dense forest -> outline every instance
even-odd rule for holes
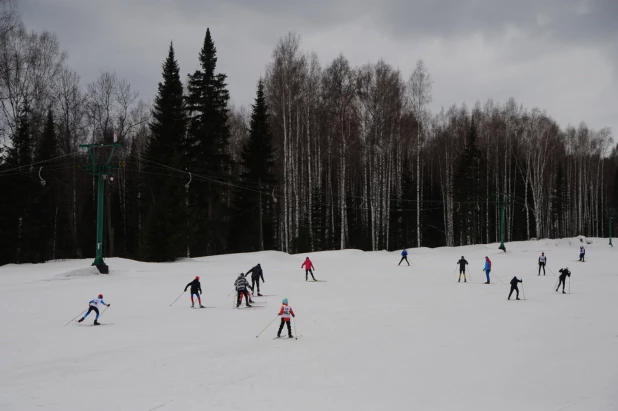
[[[92,83],[83,85],[54,34],[28,31],[9,2],[1,1],[0,29],[0,264],[91,257],[95,254],[97,180],[87,169],[94,159],[101,162],[111,154],[108,147],[94,148],[92,159],[80,144],[122,143],[113,153],[114,177],[106,179],[104,255],[151,261],[170,261],[180,257],[273,249],[291,253],[350,248],[371,250],[464,245],[500,241],[500,207],[504,205],[506,241],[581,235],[607,237],[609,218],[618,206],[618,154],[609,129],[591,130],[583,121],[576,127],[561,128],[543,109],[522,107],[515,100],[478,102],[472,107],[455,105],[430,113],[433,80],[422,59],[405,74],[383,61],[353,68],[343,54],[323,66],[315,54],[302,51],[300,37],[290,32],[276,44],[263,78],[255,80],[255,102],[250,108],[232,106],[225,74],[217,71],[217,56],[226,52],[216,49],[214,34],[206,30],[202,49],[195,52],[200,69],[185,76],[176,61],[173,44],[162,58],[161,78],[153,104],[144,103],[129,83],[112,72],[104,72]]]

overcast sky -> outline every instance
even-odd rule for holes
[[[424,60],[434,80],[432,107],[435,111],[451,105],[492,99],[503,102],[512,97],[525,106],[544,109],[563,126],[585,121],[593,128],[612,127],[614,136],[618,138],[618,0],[219,0],[17,0],[25,25],[36,31],[46,30],[56,33],[63,48],[68,51],[70,66],[81,74],[84,83],[94,80],[102,70],[113,70],[131,82],[145,100],[152,100],[160,80],[161,64],[166,56],[169,42],[173,40],[183,77],[197,68],[197,59],[207,26],[211,29],[218,52],[218,71],[227,74],[231,97],[236,105],[252,104],[257,79],[263,74],[279,39],[291,30],[301,36],[303,51],[317,53],[323,68],[341,52],[356,66],[382,59],[399,69],[407,80],[419,58]]]

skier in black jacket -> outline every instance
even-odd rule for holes
[[[464,278],[464,282],[467,282],[466,275],[466,265],[468,265],[467,259],[466,261],[463,255],[460,260],[457,262],[459,265],[459,277],[458,282],[462,281],[461,280],[461,276],[463,273]]]
[[[259,296],[263,296],[260,292],[260,277],[263,283],[264,282],[265,282],[263,275],[263,271],[260,264],[257,264],[257,265],[248,271],[245,275],[246,278],[249,273],[251,273],[252,286],[253,290],[253,295],[255,295],[255,290],[257,285],[257,295]]]
[[[184,290],[185,293],[190,286],[192,309],[194,306],[194,295],[198,296],[197,297],[200,308],[204,308],[204,307],[201,302],[201,298],[200,295],[202,292],[201,285],[199,280],[199,276],[196,276],[194,280],[188,284],[186,286]]]
[[[519,296],[518,283],[523,283],[523,280],[518,279],[517,277],[513,277],[513,278],[510,282],[511,287],[510,292],[508,298],[509,301],[511,296],[514,290],[515,292],[516,290],[516,300],[520,300]]]
[[[560,286],[562,283],[563,288],[562,293],[565,294],[565,285],[566,281],[565,281],[567,276],[570,277],[571,273],[568,269],[568,268],[564,268],[559,270],[560,273],[558,287],[557,285],[556,292],[558,292]]]

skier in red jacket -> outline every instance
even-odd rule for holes
[[[306,281],[308,281],[308,274],[311,274],[313,280],[316,281],[317,281],[314,276],[313,273],[314,268],[313,264],[309,258],[308,256],[301,266],[301,268],[305,268],[306,274]]]

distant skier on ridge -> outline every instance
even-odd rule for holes
[[[579,261],[584,262],[585,262],[585,250],[584,246],[580,246],[580,248]]]
[[[261,292],[260,294],[260,277],[262,281],[262,282],[266,283],[265,282],[263,275],[263,271],[260,264],[257,264],[257,265],[248,271],[245,275],[246,278],[249,273],[251,273],[251,277],[253,290],[253,294],[255,295],[256,285],[257,287],[257,294],[258,296],[262,296]]]
[[[460,283],[462,274],[463,274],[464,278],[464,282],[467,282],[466,275],[466,265],[468,265],[467,259],[466,261],[463,255],[460,260],[457,262],[459,265],[459,276],[458,283],[459,281]]]
[[[108,304],[104,302],[102,293],[101,295],[100,293],[97,298],[90,301],[88,310],[84,316],[79,320],[78,321],[79,323],[83,322],[86,317],[90,314],[90,312],[94,311],[96,315],[93,325],[101,325],[99,324],[98,320],[100,313],[98,307],[99,305],[103,305],[108,307],[112,304]]]
[[[316,269],[315,268],[312,262],[308,256],[301,266],[301,268],[305,268],[306,274],[306,281],[308,281],[308,274],[311,274],[313,281],[317,281],[314,276],[312,271]]]
[[[194,308],[194,295],[196,296],[199,304],[200,308],[206,308],[202,305],[201,300],[201,293],[203,293],[201,287],[200,281],[200,277],[196,276],[194,280],[187,284],[184,290],[185,293],[190,286],[191,300],[191,304],[192,302],[191,308]]]
[[[513,291],[516,291],[516,300],[520,300],[519,296],[518,283],[523,283],[523,280],[518,279],[516,276],[510,281],[511,288],[507,299],[510,300]]]
[[[404,249],[401,253],[402,258],[401,259],[398,265],[399,266],[405,260],[409,267],[410,265],[408,259],[407,260],[408,253],[406,249]]]
[[[490,275],[492,264],[490,259],[486,255],[485,260],[485,266],[483,270],[486,274],[486,277],[487,281],[483,284],[490,284]]]
[[[539,268],[538,274],[540,277],[541,267],[543,270],[543,274],[545,277],[546,273],[545,270],[545,266],[547,262],[547,258],[544,253],[543,251],[542,254],[539,258],[538,262]]]

